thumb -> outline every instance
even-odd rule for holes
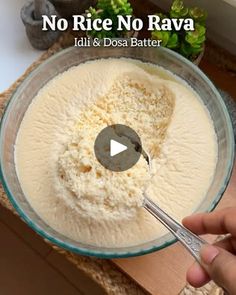
[[[218,285],[226,290],[229,294],[236,295],[236,257],[232,254],[221,248],[211,245],[204,245],[200,252],[202,265],[207,272],[210,276]]]

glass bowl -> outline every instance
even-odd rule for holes
[[[106,48],[102,47],[94,48],[81,48],[71,47],[56,54],[41,64],[32,72],[28,76],[21,84],[13,94],[1,121],[0,138],[0,175],[3,186],[12,204],[23,219],[38,233],[53,243],[68,250],[81,254],[106,258],[137,256],[161,249],[176,241],[170,233],[166,235],[150,242],[135,246],[123,248],[112,248],[96,247],[80,243],[65,236],[54,230],[43,221],[32,208],[23,193],[17,177],[14,159],[14,146],[18,130],[22,119],[29,105],[41,87],[47,83],[52,78],[72,66],[74,66],[86,61],[99,58],[118,57],[126,57],[156,64],[170,71],[183,79],[197,92],[208,109],[213,120],[218,142],[218,160],[214,178],[206,196],[203,201],[197,209],[197,211],[211,211],[216,206],[225,190],[231,175],[234,157],[234,139],[231,121],[222,98],[212,83],[203,73],[200,69],[181,56],[167,49],[161,48]]]

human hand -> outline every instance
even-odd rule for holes
[[[193,286],[198,288],[206,284],[212,279],[221,287],[225,289],[229,294],[234,295],[236,294],[236,207],[234,208],[229,208],[209,213],[201,213],[190,216],[183,219],[183,225],[190,230],[199,235],[208,233],[215,234],[231,234],[223,240],[212,245],[203,246],[200,252],[202,267],[196,262],[187,270],[187,281]]]

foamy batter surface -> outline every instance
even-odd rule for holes
[[[214,173],[217,157],[217,145],[213,124],[207,111],[196,95],[189,87],[171,79],[163,78],[158,67],[127,59],[105,59],[86,63],[72,68],[56,77],[44,86],[32,102],[25,115],[18,133],[15,149],[15,156],[18,175],[23,191],[34,209],[49,225],[61,233],[78,241],[93,245],[109,247],[118,247],[135,245],[156,239],[166,232],[160,223],[142,208],[143,190],[161,207],[178,220],[191,213],[199,206],[209,187]],[[138,163],[129,170],[122,172],[113,172],[106,169],[97,162],[94,153],[94,142],[98,133],[105,127],[114,124],[124,124],[134,129],[141,138],[144,150],[150,154],[152,159],[152,169],[150,174],[146,161],[141,157]]]

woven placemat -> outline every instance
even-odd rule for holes
[[[63,255],[79,269],[85,272],[92,279],[104,289],[107,294],[121,295],[125,294],[134,295],[143,295],[147,293],[134,282],[119,270],[117,268],[113,263],[108,260],[100,259],[77,255],[51,244],[52,248]],[[61,36],[57,43],[56,43],[35,62],[31,65],[21,77],[6,91],[0,94],[0,118],[4,110],[6,104],[12,93],[26,76],[36,67],[50,56],[64,48],[71,46],[74,42],[74,37],[72,33],[68,32]],[[188,285],[182,290],[181,295],[220,295],[224,292],[212,282],[199,289],[195,289]],[[2,205],[10,210],[15,214],[17,214],[8,199],[1,185],[0,186],[0,202]],[[231,111],[233,108],[236,119],[236,109],[234,101],[230,98],[225,100],[230,103]]]

